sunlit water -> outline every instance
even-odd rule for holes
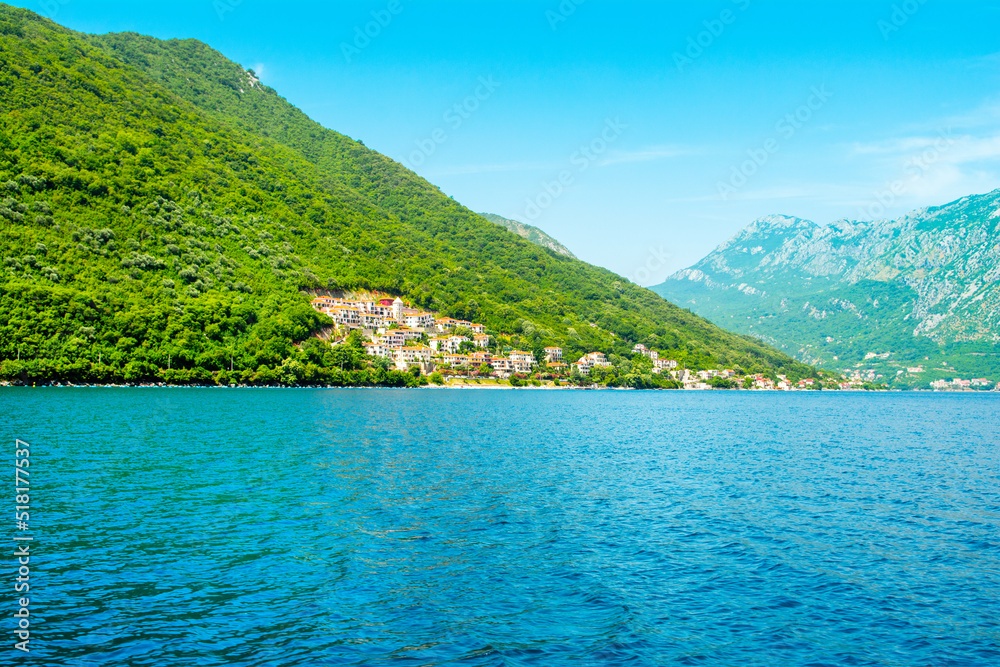
[[[1000,665],[1000,397],[964,395],[579,392],[106,389],[0,389],[3,437],[28,439],[32,446],[33,612],[31,656],[14,654],[13,622],[5,612],[4,654],[24,664],[65,665],[983,665]],[[5,610],[15,608],[11,582],[0,582]],[[3,516],[13,516],[12,479],[3,497]]]

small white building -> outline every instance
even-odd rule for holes
[[[678,367],[678,362],[674,360],[664,359],[657,359],[653,361],[653,373],[658,374],[665,371],[670,371]]]
[[[462,336],[452,336],[450,337],[436,337],[430,341],[432,350],[442,353],[454,354],[459,352],[463,342],[471,342],[469,338]]]
[[[510,352],[508,356],[511,361],[529,364],[528,369],[535,364],[534,355],[530,352],[516,350],[511,352]]]
[[[439,318],[434,322],[437,327],[442,331],[446,331],[454,328],[462,324],[461,320],[456,320],[452,318]]]
[[[519,373],[531,373],[532,369],[535,364],[533,360],[531,362],[525,361],[521,361],[511,360],[514,368],[514,372]]]
[[[364,345],[366,352],[369,356],[387,358],[392,359],[394,355],[392,349],[380,343],[364,343]]]
[[[498,358],[492,358],[491,365],[498,376],[502,378],[509,377],[515,370],[514,362],[506,358]]]
[[[377,340],[386,347],[391,349],[400,348],[406,345],[407,339],[401,330],[383,330]]]
[[[430,361],[431,357],[431,352],[430,348],[422,347],[402,347],[393,350],[393,357],[398,365],[422,364]]]
[[[459,366],[467,366],[476,365],[474,359],[467,355],[448,353],[441,358],[443,362],[454,367]]]
[[[377,329],[385,326],[385,319],[379,315],[367,312],[361,312],[360,317],[361,327],[368,329]]]
[[[413,328],[428,328],[434,325],[434,316],[429,313],[418,312],[418,313],[404,315],[401,323]]]
[[[492,355],[487,352],[474,352],[469,355],[473,362],[477,365],[481,365],[485,364],[490,365],[493,359]]]
[[[587,374],[595,367],[607,367],[611,366],[604,354],[600,352],[593,352],[582,357],[576,362],[571,364],[571,368],[583,375]]]
[[[330,314],[336,323],[352,328],[360,327],[362,322],[360,311],[353,307],[343,306],[336,306],[330,309]]]

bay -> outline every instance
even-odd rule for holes
[[[0,414],[7,443],[18,437],[32,443],[32,652],[24,664],[79,665],[993,665],[1000,663],[1000,422],[997,395],[670,392],[117,389],[0,389]]]

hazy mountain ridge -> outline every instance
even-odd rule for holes
[[[575,256],[571,251],[558,241],[537,227],[490,213],[480,213],[483,218],[512,232],[531,242],[563,255],[575,258]]]
[[[1000,339],[1000,194],[999,190],[987,194],[966,197],[946,205],[918,210],[898,219],[868,222],[840,220],[825,226],[796,218],[773,216],[754,221],[695,265],[672,276],[653,290],[732,330],[753,334],[794,352],[799,358],[843,368],[854,365],[867,354],[892,352],[915,361],[964,343],[992,348]],[[837,314],[854,321],[853,328],[835,324]]]

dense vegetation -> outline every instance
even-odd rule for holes
[[[195,40],[162,42],[137,35],[86,36],[64,29],[30,12],[0,4],[0,337],[0,376],[19,380],[391,384],[415,383],[407,374],[393,373],[363,357],[357,342],[335,348],[313,337],[326,322],[307,305],[311,294],[357,289],[382,290],[442,314],[484,322],[491,331],[529,349],[561,344],[570,356],[594,350],[627,355],[636,341],[662,350],[691,367],[739,366],[747,371],[782,372],[794,377],[812,376],[812,369],[754,340],[726,332],[607,271],[542,249],[470,212],[403,167],[348,138],[320,127],[232,62]]]

